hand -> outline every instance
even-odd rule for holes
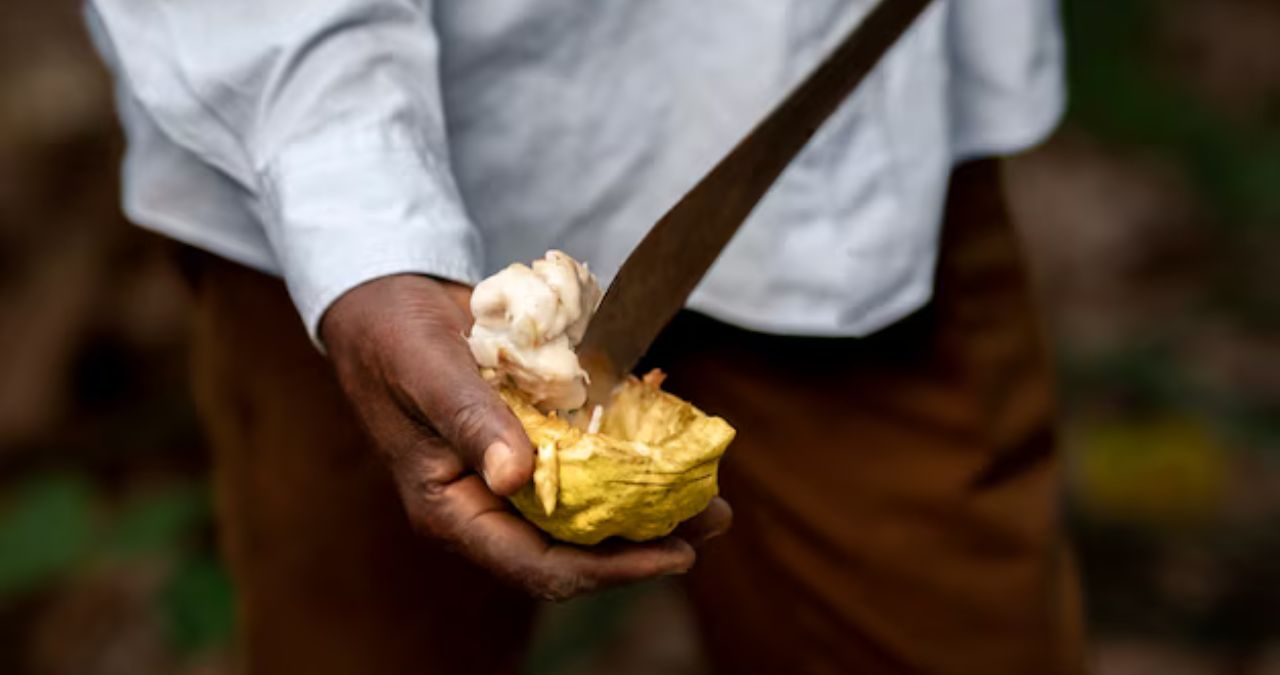
[[[694,545],[727,529],[731,516],[727,503],[717,498],[704,512],[681,527],[674,536],[642,544],[614,544],[585,548],[554,543],[508,507],[503,497],[516,492],[531,478],[535,454],[518,420],[479,373],[464,337],[471,324],[468,287],[416,275],[393,275],[368,282],[339,297],[323,318],[320,330],[342,386],[393,475],[410,520],[420,532],[439,539],[475,563],[538,597],[560,600],[605,587],[686,571],[695,561]]]

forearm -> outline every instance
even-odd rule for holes
[[[268,242],[313,338],[325,309],[342,293],[370,279],[399,272],[414,272],[472,283],[479,274],[480,241],[464,212],[449,167],[437,76],[437,48],[427,7],[422,3],[394,0],[303,0],[263,3],[252,0],[94,0],[86,7],[99,44],[123,84],[122,92],[139,104],[167,137],[241,186],[255,201]]]

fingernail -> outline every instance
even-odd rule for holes
[[[674,551],[683,554],[688,557],[680,564],[672,567],[664,576],[673,576],[686,574],[696,562],[696,553],[692,545],[682,539],[676,538],[672,538],[668,544]]]
[[[509,463],[512,457],[513,453],[510,447],[502,441],[496,441],[486,448],[482,462],[481,475],[490,489],[494,488],[492,475],[501,473],[503,465]]]
[[[679,576],[687,574],[693,566],[693,562],[676,568],[673,568],[666,572],[665,572],[663,576]]]

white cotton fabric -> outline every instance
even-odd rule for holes
[[[645,232],[868,12],[871,0],[436,0],[90,0],[87,15],[100,49],[118,75],[120,113],[130,141],[124,169],[124,205],[137,224],[284,278],[313,337],[325,309],[346,290],[373,277],[412,271],[472,283],[514,261],[531,261],[554,247],[586,261],[605,284]],[[739,326],[786,334],[848,336],[872,333],[924,304],[929,297],[949,169],[960,159],[1019,151],[1053,129],[1063,110],[1062,47],[1055,0],[937,0],[775,185],[693,295],[690,306]]]

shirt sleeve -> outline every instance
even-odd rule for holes
[[[469,222],[450,171],[438,71],[438,43],[432,28],[429,1],[411,0],[89,0],[86,10],[130,93],[169,138],[242,187],[257,200],[267,238],[295,303],[313,339],[325,309],[343,293],[369,279],[411,271],[473,284],[479,278],[481,248],[476,228]]]
[[[949,6],[950,111],[954,156],[959,159],[1015,153],[1040,142],[1058,125],[1066,109],[1065,60],[1058,0],[966,0]]]

